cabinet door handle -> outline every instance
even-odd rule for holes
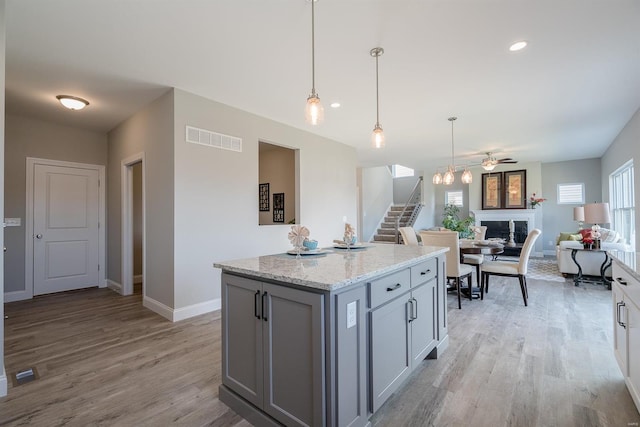
[[[393,286],[389,287],[386,288],[387,292],[391,292],[398,289],[402,286],[400,283],[398,283]]]
[[[265,305],[266,298],[267,296],[267,292],[264,292],[262,296],[262,317],[264,321],[268,321],[267,316],[267,311]]]
[[[407,302],[407,313],[408,323],[410,323],[414,320],[413,317],[413,300],[411,297]]]
[[[416,320],[418,317],[418,301],[414,298],[412,298],[412,299],[415,304],[415,314],[413,318],[413,320]]]
[[[426,275],[428,273],[432,271],[429,269],[427,269],[427,270],[420,273],[422,276]]]
[[[621,321],[621,308],[626,305],[624,301],[617,303],[617,323],[621,326],[626,329],[626,325],[625,323]]]
[[[258,312],[258,307],[259,303],[258,301],[260,293],[259,289],[255,294],[254,297],[254,316],[259,320],[262,318]]]
[[[615,279],[617,280],[616,281],[622,285],[627,286],[627,281],[620,277],[619,277]]]

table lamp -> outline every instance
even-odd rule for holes
[[[583,228],[583,224],[585,220],[585,211],[583,206],[579,206],[581,207],[574,207],[573,210],[573,220],[577,222],[578,222],[578,230],[582,230]]]
[[[600,229],[600,224],[606,224],[611,222],[608,203],[593,203],[584,205],[584,218],[585,222],[593,224],[592,229],[592,234],[594,242],[594,249],[600,249],[601,247],[600,236],[601,238]]]

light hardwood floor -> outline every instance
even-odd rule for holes
[[[529,307],[524,308],[517,280],[493,277],[490,292],[484,301],[464,301],[460,311],[454,294],[449,297],[449,324],[450,346],[439,360],[426,360],[372,420],[373,426],[628,426],[640,422],[640,417],[628,393],[612,352],[611,292],[593,284],[575,288],[572,284],[529,280]],[[52,426],[56,425],[185,426],[245,426],[249,424],[217,400],[220,378],[220,313],[211,313],[173,324],[142,307],[140,294],[124,298],[106,289],[93,289],[36,298],[30,301],[6,304],[5,361],[8,376],[20,368],[37,367],[39,380],[16,387],[10,385],[8,397],[0,398],[0,425]]]

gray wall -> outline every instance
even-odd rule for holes
[[[634,167],[639,165],[635,161],[635,159],[640,158],[640,108],[633,116],[605,153],[602,158],[601,166],[602,170],[601,181],[603,201],[609,202],[609,175],[615,171],[630,159],[634,159],[634,163]],[[634,176],[635,201],[636,205],[635,214],[635,229],[640,231],[640,208],[638,204],[640,201],[640,173],[636,170]],[[636,231],[636,238],[635,247],[640,249],[640,234]]]
[[[547,200],[543,205],[543,227],[544,233],[543,248],[547,255],[555,254],[556,244],[556,236],[561,232],[577,231],[578,225],[573,219],[573,208],[584,204],[557,204],[557,184],[584,183],[585,187],[585,203],[602,202],[601,171],[601,164],[600,159],[584,159],[579,160],[549,163],[542,163],[542,193]]]
[[[5,112],[4,102],[5,84],[5,0],[0,0],[0,212],[4,212],[4,144],[5,126],[4,122]],[[4,366],[4,292],[0,292],[0,396],[6,395],[7,391],[7,379]],[[4,255],[0,255],[0,284],[0,288],[4,288],[3,281],[4,273],[3,263],[4,265]],[[4,241],[4,233],[0,233],[0,247],[3,247]]]
[[[364,168],[358,170],[360,177],[358,184],[360,188],[360,213],[362,220],[360,239],[367,241],[371,240],[376,231],[378,224],[388,210],[389,206],[393,204],[393,178],[387,166],[382,167]]]
[[[107,203],[108,209],[108,264],[107,279],[121,285],[121,164],[123,159],[144,152],[145,156],[145,196],[146,220],[145,224],[146,248],[144,255],[146,270],[144,280],[145,300],[149,298],[168,307],[174,307],[174,133],[173,120],[174,114],[173,91],[169,91],[108,133]]]
[[[31,157],[100,165],[107,165],[107,138],[105,134],[65,126],[21,116],[7,115],[5,133],[5,175],[6,182],[4,215],[9,218],[21,218],[21,227],[5,227],[5,244],[9,249],[5,256],[4,269],[5,292],[25,291],[25,260],[26,158]]]
[[[299,224],[306,226],[321,246],[328,246],[344,232],[343,216],[357,227],[356,208],[356,153],[354,148],[176,89],[175,94],[175,304],[176,310],[202,303],[220,304],[220,271],[212,267],[214,262],[281,252],[291,248],[287,235],[291,225],[274,225],[266,227],[258,225],[258,142],[263,141],[299,150],[300,212]],[[187,143],[185,137],[185,125],[192,126],[243,138],[243,152],[235,152]]]
[[[393,178],[393,203],[396,205],[404,205],[407,201],[411,194],[420,175],[418,175],[411,177],[407,177]]]

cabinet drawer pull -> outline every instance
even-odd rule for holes
[[[258,306],[259,302],[258,301],[260,293],[259,289],[255,294],[254,297],[254,316],[259,320],[262,318],[258,312]]]
[[[616,320],[618,324],[622,327],[626,329],[626,324],[620,320],[621,318],[621,313],[620,309],[624,306],[626,305],[624,301],[617,303],[617,318]]]
[[[427,270],[420,273],[422,276],[427,275],[425,274],[432,272],[430,271],[432,270],[428,269]]]
[[[398,283],[393,286],[389,287],[387,287],[387,292],[391,292],[398,289],[402,286],[400,283]]]
[[[622,285],[627,286],[627,281],[622,278],[623,277],[620,277],[616,278],[616,281]]]
[[[264,321],[268,321],[267,316],[267,311],[265,305],[265,301],[267,296],[267,292],[264,292],[262,296],[262,317]]]

